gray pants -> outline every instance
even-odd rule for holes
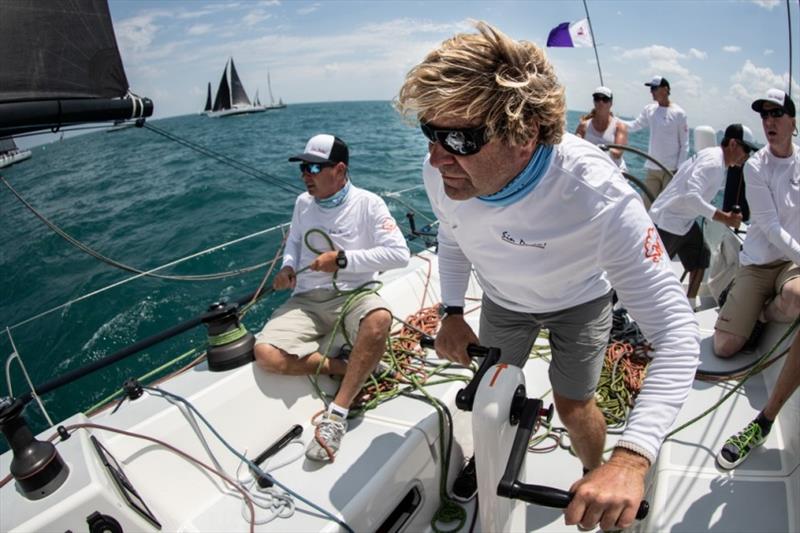
[[[501,362],[523,367],[527,361],[534,343],[542,327],[548,328],[552,359],[549,369],[549,378],[554,391],[561,396],[578,401],[585,400],[593,395],[598,382],[609,337],[612,321],[611,292],[599,298],[564,310],[545,313],[524,313],[508,310],[496,304],[484,295],[481,310],[479,339],[482,345],[501,348]]]

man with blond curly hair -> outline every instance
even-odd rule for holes
[[[439,273],[446,314],[435,342],[438,355],[466,365],[469,342],[501,348],[503,362],[523,367],[541,327],[548,328],[553,357],[549,372],[556,408],[587,474],[571,486],[576,495],[565,512],[565,524],[610,529],[629,527],[644,493],[644,478],[690,389],[699,356],[699,332],[695,318],[639,196],[627,184],[616,165],[594,145],[565,132],[565,93],[541,48],[529,42],[513,40],[486,23],[477,23],[478,34],[459,34],[441,44],[408,73],[394,105],[404,115],[418,122],[430,145],[423,166],[423,178],[431,205],[439,220]],[[607,462],[602,462],[606,425],[594,397],[611,326],[613,287],[654,347],[652,364],[625,431]],[[464,297],[471,269],[475,270],[484,293],[478,337],[463,318]]]

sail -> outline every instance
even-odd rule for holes
[[[11,136],[6,138],[0,138],[0,155],[11,152],[17,150],[17,147],[13,138]]]
[[[131,118],[138,112],[138,116],[149,116],[152,112],[152,102],[144,99],[118,101],[128,94],[129,87],[119,52],[106,0],[73,0],[69,2],[17,0],[2,0],[0,21],[0,135],[5,136],[17,132],[56,127],[71,123]],[[111,104],[100,103],[111,99],[117,100]]]
[[[236,71],[233,59],[231,57],[230,62],[231,99],[233,105],[252,105],[248,97]]]
[[[271,83],[269,71],[268,71],[267,75],[268,79],[268,89],[270,101],[270,105],[274,107],[275,104],[271,87]]]
[[[228,83],[227,72],[227,62],[224,69],[217,92],[213,107],[213,111],[218,111],[232,108],[231,107],[231,95]]]
[[[209,81],[207,89],[207,98],[205,106],[204,111],[208,111],[212,110],[211,86],[210,82]]]

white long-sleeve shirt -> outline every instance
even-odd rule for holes
[[[383,200],[375,194],[352,185],[343,203],[335,208],[325,209],[318,205],[310,194],[302,193],[297,198],[283,256],[283,267],[290,266],[296,271],[307,266],[321,253],[332,249],[320,234],[310,234],[309,241],[318,252],[311,251],[304,241],[304,235],[313,228],[320,229],[330,237],[336,250],[345,250],[348,261],[347,267],[338,271],[337,286],[344,290],[351,290],[366,282],[375,278],[378,272],[407,266],[411,253],[401,232]],[[332,288],[332,277],[330,273],[307,270],[297,276],[297,282],[293,295],[319,288]]]
[[[756,264],[761,265],[780,260],[790,260],[800,266],[800,153],[798,145],[792,144],[793,154],[786,158],[778,158],[771,153],[768,144],[749,158],[744,168],[744,175],[746,186],[746,193],[751,215],[750,224],[740,256],[740,262],[744,265]]]
[[[722,147],[709,147],[699,152],[692,158],[683,163],[665,189],[660,194],[648,213],[657,227],[676,235],[685,235],[698,215],[711,219],[717,210],[710,202],[722,187],[727,173]]]
[[[622,440],[633,445],[653,461],[667,431],[688,394],[699,358],[699,330],[680,283],[670,268],[657,233],[640,200],[613,162],[594,145],[567,133],[560,144],[555,146],[550,165],[534,189],[519,201],[507,206],[494,206],[475,198],[458,202],[446,197],[440,173],[425,159],[423,177],[431,205],[440,222],[438,255],[443,303],[462,306],[470,272],[473,266],[485,295],[498,304],[515,311],[536,313],[555,311],[581,304],[606,294],[612,286],[655,349],[651,366]]]
[[[660,106],[656,101],[647,105],[636,119],[632,121],[621,121],[628,126],[628,132],[632,133],[645,128],[649,128],[649,144],[648,153],[671,170],[675,170],[688,158],[689,150],[689,134],[687,117],[685,111],[676,104],[672,103],[668,106]],[[653,169],[659,169],[658,165],[647,159],[644,168]]]

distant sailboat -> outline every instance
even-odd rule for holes
[[[265,111],[265,108],[253,105],[248,97],[236,70],[234,62],[231,57],[226,65],[222,75],[212,109],[205,114],[210,117],[220,117],[241,114],[253,113]]]
[[[264,107],[268,110],[271,109],[279,109],[287,107],[285,105],[280,97],[277,104],[275,103],[271,87],[271,83],[269,71],[267,75],[268,79],[268,87],[270,99],[270,105]]]
[[[267,110],[267,107],[261,103],[259,98],[258,89],[256,89],[255,95],[253,103],[254,106],[259,108],[263,110]]]
[[[13,137],[8,137],[4,138],[0,138],[0,168],[4,168],[16,163],[27,159],[32,156],[32,152],[29,150],[20,150],[15,143]]]
[[[212,109],[212,101],[211,84],[209,81],[207,88],[207,98],[204,110],[201,114],[208,114]]]

